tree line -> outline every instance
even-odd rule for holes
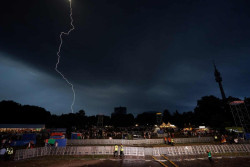
[[[87,116],[84,110],[81,110],[76,113],[71,113],[67,114],[57,115],[52,114],[48,111],[41,107],[35,106],[26,105],[22,105],[16,102],[12,101],[4,101],[6,100],[0,102],[0,114],[1,112],[0,123],[3,124],[8,124],[12,123],[19,124],[45,124],[47,128],[67,128],[86,129],[93,126],[97,126],[98,119],[98,115],[91,116]],[[175,112],[171,112],[166,109],[162,112],[162,121],[166,123],[170,122],[171,123],[181,128],[185,127],[187,125],[192,125],[197,126],[202,125],[209,126],[215,128],[222,128],[230,126],[234,126],[233,116],[232,115],[228,103],[235,100],[239,100],[238,98],[230,97],[225,101],[211,95],[212,96],[205,96],[198,100],[196,106],[193,111],[189,111],[181,113],[176,110]],[[156,113],[160,111],[151,111],[138,114],[136,117],[132,114],[118,114],[112,113],[111,116],[102,116],[103,122],[103,126],[128,127],[133,126],[137,124],[144,126],[152,126],[156,124]],[[248,111],[250,110],[250,98],[245,98],[244,100],[247,107]]]

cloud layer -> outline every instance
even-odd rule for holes
[[[150,1],[104,1],[100,2],[72,0],[74,24],[76,28],[70,35],[64,38],[59,68],[74,85],[76,92],[75,112],[84,108],[88,115],[101,113],[110,114],[116,106],[126,106],[129,112],[136,114],[144,111],[153,110],[161,111],[168,108],[171,112],[176,110],[187,111],[194,109],[197,100],[203,96],[212,94],[220,97],[219,88],[214,79],[212,61],[215,61],[222,75],[224,88],[227,96],[249,97],[249,65],[250,13],[246,6],[250,3],[246,1],[237,2],[221,1],[185,1],[180,2],[172,1],[161,1],[157,4]],[[1,20],[0,25],[0,72],[1,76],[0,85],[1,91],[0,100],[10,99],[21,103],[39,105],[56,114],[66,113],[70,112],[70,106],[73,96],[70,88],[65,82],[54,70],[57,59],[56,53],[59,45],[59,35],[61,31],[65,31],[70,27],[68,1],[40,1],[16,1],[4,2],[4,7],[0,11]]]

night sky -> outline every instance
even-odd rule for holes
[[[87,115],[104,114],[108,115],[113,112],[114,107],[123,106],[127,107],[128,113],[137,114],[146,111],[162,111],[168,108],[172,113],[176,110],[183,112],[193,110],[201,96],[212,95],[221,98],[218,85],[215,81],[214,74],[213,59],[223,78],[223,84],[226,95],[240,98],[249,97],[250,75],[250,1],[237,0],[233,1],[224,0],[164,0],[160,1],[134,0],[72,0],[73,15],[75,30],[71,32],[69,36],[64,36],[59,69],[74,86],[76,94],[76,101],[74,107],[74,112],[84,109]],[[69,0],[8,0],[0,3],[0,100],[13,100],[22,104],[36,105],[44,108],[54,114],[70,113],[73,95],[70,87],[54,69],[57,61],[56,53],[60,43],[59,36],[61,31],[68,31],[70,27]]]

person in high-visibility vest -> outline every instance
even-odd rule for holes
[[[164,143],[167,144],[167,139],[165,135],[164,139]]]
[[[172,144],[171,143],[171,137],[169,135],[168,140],[168,145]]]
[[[114,148],[114,157],[116,157],[117,156],[118,158],[118,145],[116,144]]]
[[[6,153],[5,160],[10,160],[11,157],[14,153],[14,151],[12,147],[8,147],[6,150]]]
[[[209,161],[212,162],[212,158],[211,151],[209,150],[207,150],[208,156]]]
[[[175,139],[171,138],[171,145],[174,146],[174,140]]]
[[[124,149],[122,143],[120,146],[120,157],[123,157],[124,155]]]
[[[226,138],[223,134],[221,137],[221,144],[225,144],[226,142]]]
[[[6,152],[8,155],[12,155],[14,152],[12,147],[8,147],[6,151]]]

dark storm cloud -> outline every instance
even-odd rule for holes
[[[13,100],[23,104],[36,105],[46,107],[47,110],[53,111],[56,113],[61,113],[66,110],[60,111],[64,108],[68,108],[68,105],[70,105],[71,97],[69,95],[71,92],[65,88],[66,84],[59,82],[50,76],[36,69],[30,67],[19,62],[7,58],[5,58],[9,56],[0,52],[1,63],[0,64],[1,86],[0,84],[1,92],[0,98],[6,100]]]
[[[75,110],[85,109],[88,114],[111,113],[116,105],[127,106],[129,112],[137,113],[149,110],[156,110],[161,111],[166,108],[172,110],[189,111],[195,107],[196,101],[203,96],[212,94],[220,97],[219,89],[214,80],[212,63],[214,59],[223,77],[223,84],[227,95],[242,97],[249,96],[247,92],[250,81],[247,76],[250,72],[248,65],[250,61],[249,53],[250,35],[250,15],[248,1],[176,1],[172,0],[155,2],[151,1],[87,1],[73,0],[72,4],[75,29],[69,36],[65,36],[61,54],[59,68],[74,85],[76,90],[76,99]],[[8,91],[4,91],[1,98],[17,99],[24,103],[40,105],[55,113],[69,112],[69,108],[72,98],[72,94],[69,87],[54,70],[57,59],[56,53],[59,45],[59,35],[61,31],[66,31],[70,28],[69,7],[68,1],[27,1],[6,1],[1,7],[0,43],[1,59],[8,58],[11,63],[23,64],[19,67],[7,66],[0,72],[7,77],[1,79],[1,87],[9,87]],[[15,84],[6,86],[8,74],[12,80],[24,78],[19,90]],[[6,69],[17,71],[11,75],[6,73]],[[31,78],[33,71],[38,73],[37,77]],[[27,70],[32,73],[19,73],[23,70]],[[25,94],[31,94],[29,99]],[[34,92],[39,92],[35,97]]]

